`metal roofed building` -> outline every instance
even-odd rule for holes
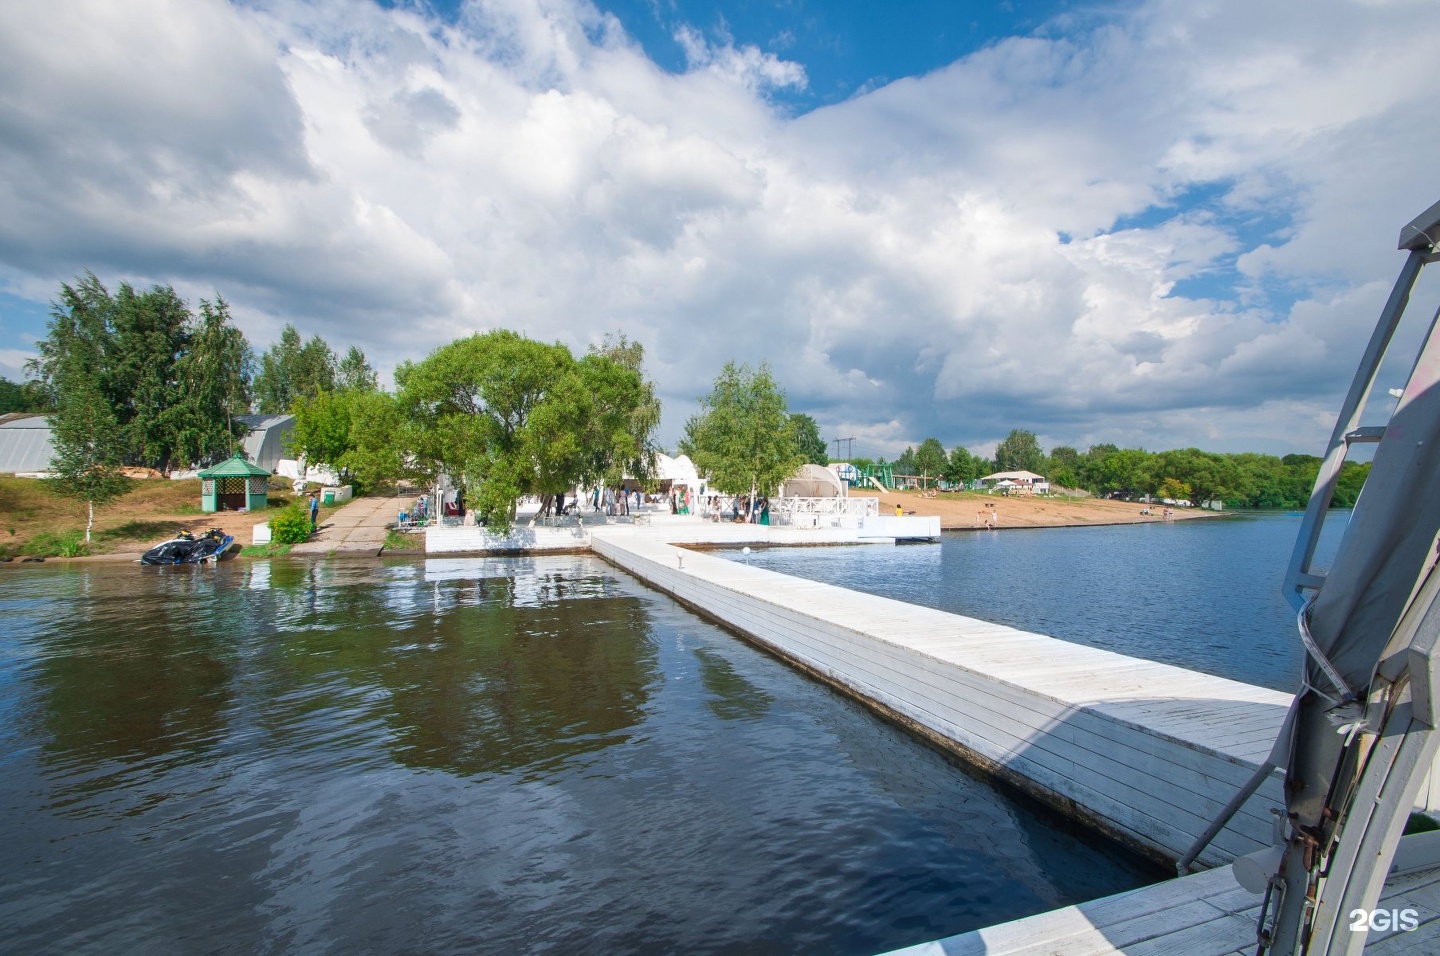
[[[47,416],[40,414],[15,413],[0,417],[0,473],[17,474],[36,474],[49,472],[51,459],[55,452],[51,439],[51,431]]]
[[[235,421],[250,427],[250,433],[242,440],[241,445],[248,460],[268,472],[275,473],[282,459],[291,458],[282,447],[295,426],[294,415],[235,415]]]

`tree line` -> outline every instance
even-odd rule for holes
[[[1102,495],[1150,495],[1199,503],[1222,500],[1229,508],[1300,509],[1307,505],[1322,459],[1304,454],[1277,456],[1252,453],[1217,453],[1188,448],[1157,452],[1098,443],[1082,453],[1072,446],[1055,446],[1046,454],[1033,431],[1014,429],[999,444],[992,460],[973,455],[961,445],[947,453],[937,438],[928,438],[917,448],[907,448],[891,466],[894,473],[939,478],[958,485],[991,473],[1022,470],[1041,474],[1055,485]],[[1353,507],[1370,468],[1369,463],[1345,462],[1332,500],[1335,507]],[[857,460],[856,464],[874,464],[867,460]]]

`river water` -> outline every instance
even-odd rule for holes
[[[1145,884],[1165,874],[1024,800],[999,792],[865,711],[590,557],[379,563],[234,562],[215,568],[147,569],[99,565],[11,569],[0,577],[0,950],[29,953],[504,953],[525,952],[874,953]],[[942,549],[886,549],[916,573]]]
[[[1244,514],[1138,525],[945,533],[939,544],[754,550],[750,555],[726,551],[731,558],[789,574],[932,607],[1096,647],[1293,693],[1298,686],[1302,654],[1295,616],[1280,589],[1302,519],[1297,514]],[[1323,570],[1332,560],[1350,513],[1336,510],[1324,525],[1313,568]]]

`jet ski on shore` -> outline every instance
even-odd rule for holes
[[[188,531],[181,530],[173,539],[164,542],[145,553],[139,561],[145,565],[169,565],[213,563],[231,558],[240,550],[233,537],[224,533],[221,529],[210,529],[197,539]]]

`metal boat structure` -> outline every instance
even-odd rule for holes
[[[146,552],[139,561],[142,565],[157,566],[212,563],[233,558],[241,549],[232,536],[226,534],[220,529],[210,529],[197,539],[189,531],[179,531],[175,537],[160,544]]]
[[[1355,917],[1374,913],[1388,875],[1440,867],[1440,833],[1403,833],[1440,748],[1440,455],[1440,311],[1421,335],[1404,390],[1388,390],[1397,402],[1385,425],[1360,424],[1393,341],[1410,297],[1423,267],[1440,260],[1440,202],[1402,228],[1398,248],[1408,256],[1377,324],[1334,427],[1285,579],[1285,595],[1297,612],[1297,633],[1307,653],[1300,686],[1268,759],[1179,863],[1182,872],[1225,822],[1277,767],[1284,769],[1285,806],[1275,813],[1274,846],[1236,860],[1236,877],[1248,871],[1253,889],[1265,893],[1257,928],[1257,954],[1321,956],[1362,953],[1368,934]],[[1374,444],[1372,467],[1328,572],[1311,565],[1346,453],[1359,444]]]

